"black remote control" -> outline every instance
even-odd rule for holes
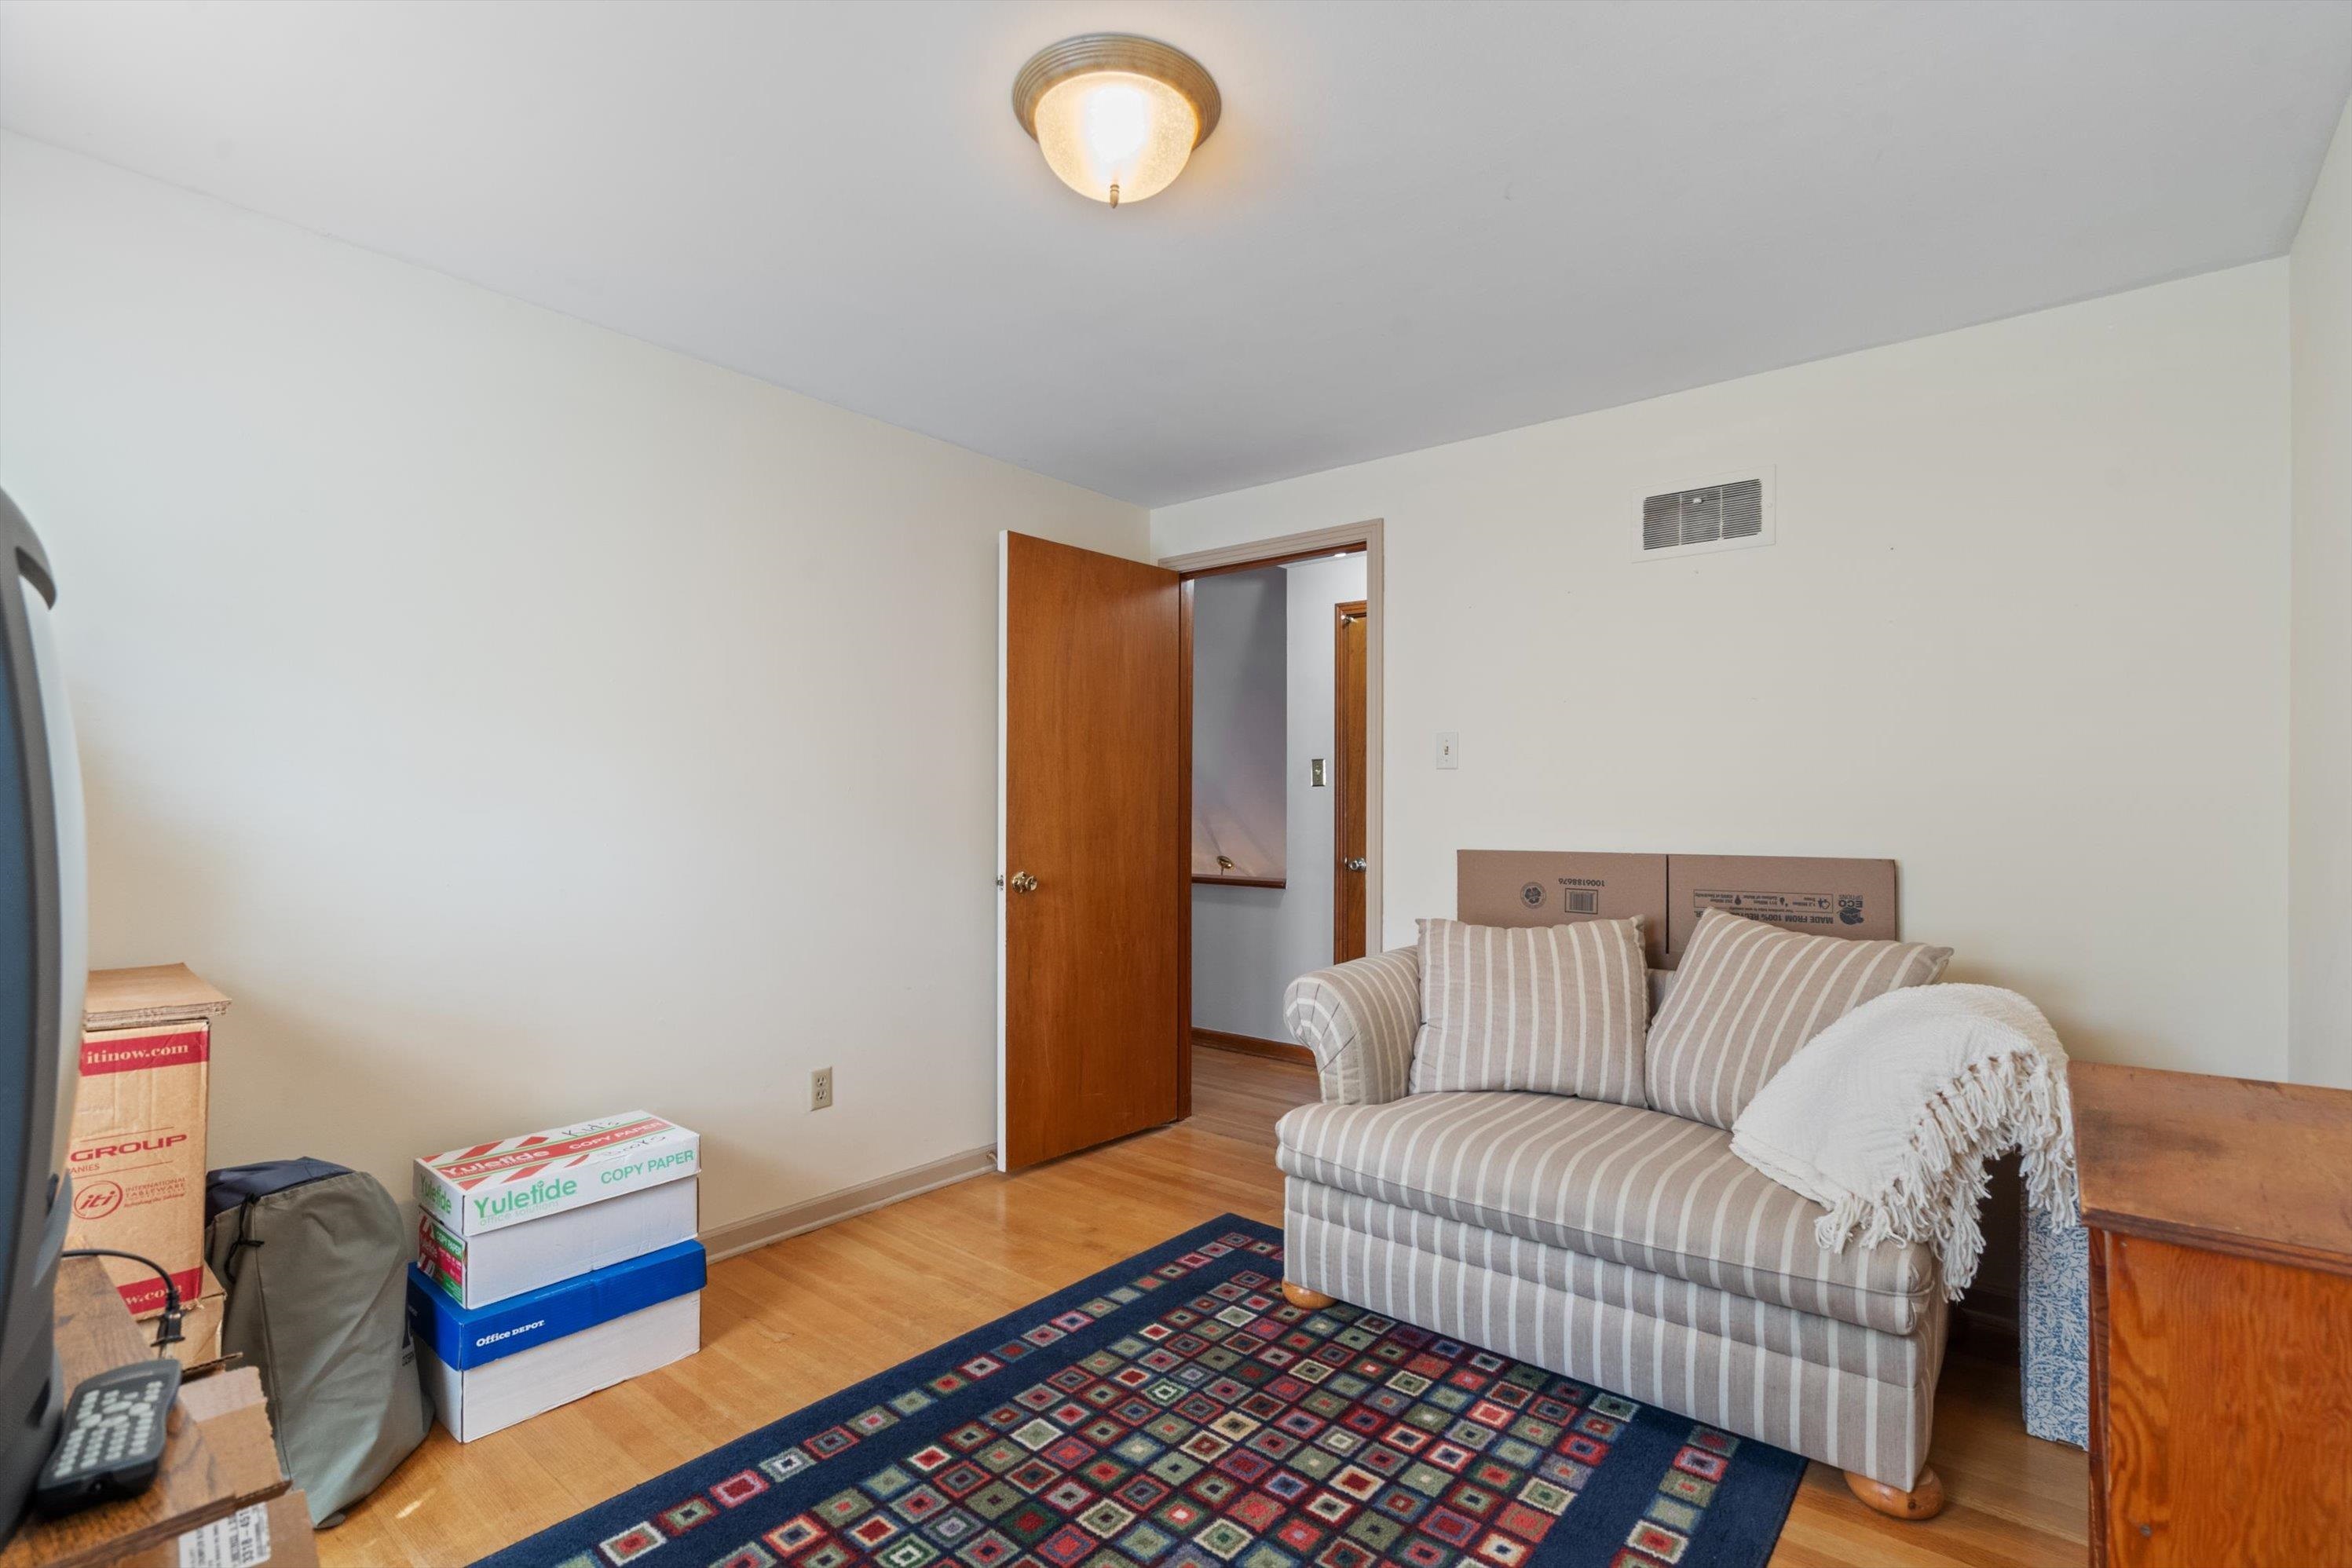
[[[33,1501],[37,1511],[47,1517],[68,1513],[105,1501],[139,1495],[155,1480],[166,1439],[166,1420],[181,1380],[181,1364],[167,1355],[94,1375],[76,1387],[65,1414],[62,1436],[37,1479]]]

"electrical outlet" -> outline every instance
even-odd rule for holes
[[[1454,732],[1438,732],[1436,739],[1436,751],[1435,767],[1440,769],[1454,769],[1458,768],[1458,733]]]
[[[834,1071],[830,1066],[814,1071],[811,1079],[810,1108],[813,1112],[830,1108],[835,1101]]]

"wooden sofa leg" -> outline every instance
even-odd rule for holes
[[[1295,1282],[1285,1281],[1282,1286],[1283,1294],[1292,1305],[1306,1310],[1319,1310],[1333,1305],[1337,1300],[1334,1296],[1310,1290]]]
[[[1933,1469],[1923,1469],[1908,1491],[1851,1470],[1844,1472],[1847,1485],[1855,1497],[1873,1511],[1897,1520],[1922,1521],[1934,1517],[1944,1509],[1946,1499],[1943,1484]]]

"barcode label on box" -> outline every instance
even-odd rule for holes
[[[182,1535],[179,1539],[178,1568],[259,1568],[270,1560],[271,1547],[267,1504],[256,1504],[231,1516]]]
[[[1595,889],[1564,886],[1562,890],[1562,906],[1565,913],[1572,915],[1595,915],[1598,912],[1599,891]]]

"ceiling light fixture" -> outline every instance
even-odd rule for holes
[[[1184,168],[1192,151],[1213,132],[1221,114],[1221,98],[1215,83],[1197,60],[1168,45],[1131,35],[1098,34],[1068,38],[1043,49],[1024,65],[1013,85],[1013,110],[1056,175],[1075,191],[1113,207],[1144,199],[1164,189]]]

